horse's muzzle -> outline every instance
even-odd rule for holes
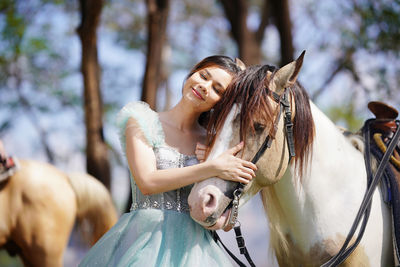
[[[231,199],[225,196],[221,191],[216,188],[212,186],[206,186],[200,190],[195,193],[191,192],[189,196],[188,201],[190,208],[190,214],[193,219],[200,224],[205,227],[211,229],[219,229],[223,227],[229,214],[228,206],[231,201]]]

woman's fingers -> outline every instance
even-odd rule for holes
[[[242,177],[237,177],[235,181],[234,179],[234,182],[239,182],[243,184],[247,184],[251,181],[250,180]]]
[[[247,161],[235,156],[239,151],[243,149],[244,143],[242,142],[224,152],[220,157],[213,159],[217,162],[216,166],[220,173],[220,174],[216,176],[226,180],[243,183],[244,184],[248,184],[256,175],[257,166],[251,162]],[[199,149],[202,147],[198,145]]]
[[[197,143],[195,151],[195,154],[197,158],[200,162],[204,162],[205,160],[205,158],[207,146],[204,145],[200,143]]]
[[[243,140],[242,142],[241,142],[237,145],[229,149],[227,152],[233,155],[235,155],[243,148],[244,144]]]
[[[249,161],[243,160],[242,161],[242,165],[255,171],[257,170],[257,166],[253,163]]]
[[[201,152],[202,151],[198,152],[196,151],[195,153],[198,160],[201,162],[205,161],[205,153]]]
[[[252,178],[256,176],[255,172],[253,172],[255,171],[251,169],[246,167],[242,167],[241,169],[243,172],[244,173],[249,174],[251,177]]]
[[[240,174],[240,178],[244,179],[248,181],[252,179],[254,177],[250,174],[245,172],[243,172]]]
[[[200,156],[203,157],[205,156],[205,153],[202,151],[197,151],[195,152],[198,157]]]
[[[196,151],[197,149],[202,150],[206,150],[207,148],[207,146],[198,142],[197,141],[196,147]]]

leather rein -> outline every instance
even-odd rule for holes
[[[386,151],[383,156],[374,175],[372,172],[371,166],[370,129],[370,125],[377,119],[370,119],[365,122],[363,129],[363,133],[365,141],[365,148],[364,157],[367,174],[367,189],[355,219],[344,243],[338,253],[320,267],[337,266],[347,259],[359,244],[365,231],[371,210],[372,198],[374,192],[381,179],[383,173],[388,163],[393,152],[400,140],[400,121],[396,119],[396,129]],[[363,219],[358,235],[354,243],[350,246],[348,246],[355,233],[361,221]]]
[[[291,120],[292,115],[288,88],[286,88],[281,96],[270,90],[273,100],[279,104],[279,112],[277,117],[274,122],[272,130],[266,137],[263,143],[251,161],[255,165],[263,155],[267,149],[271,147],[272,142],[278,129],[278,126],[282,112],[284,112],[284,124],[289,152],[289,164],[295,153],[293,131],[293,124]],[[232,208],[226,226],[230,226],[234,228],[237,243],[240,253],[244,255],[251,267],[254,267],[255,265],[251,258],[245,245],[245,241],[241,233],[241,226],[237,219],[239,206],[239,201],[243,194],[245,185],[239,182],[233,193],[233,199],[226,209]],[[219,241],[227,252],[240,267],[246,267],[222,242],[216,231],[212,231],[212,235],[215,241]],[[238,223],[238,226],[234,226]]]

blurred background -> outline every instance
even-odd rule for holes
[[[367,103],[372,100],[384,101],[398,109],[400,105],[400,0],[168,0],[66,0],[0,0],[0,136],[9,154],[21,158],[32,158],[50,163],[65,171],[85,171],[95,176],[107,186],[120,213],[124,213],[129,205],[129,173],[119,143],[115,121],[116,112],[129,101],[144,100],[158,111],[169,108],[179,101],[184,77],[192,66],[206,56],[219,54],[240,58],[246,65],[265,64],[280,66],[289,62],[306,50],[305,60],[299,78],[314,103],[336,123],[353,131],[359,129],[364,121],[373,115],[367,111]],[[268,246],[268,222],[257,194],[240,212],[242,228],[250,252],[258,266],[277,266]],[[64,260],[65,266],[76,266],[87,249],[79,239],[78,234],[73,233]],[[0,266],[21,266],[21,262],[2,251],[0,255]],[[238,255],[233,232],[221,234],[234,253]]]

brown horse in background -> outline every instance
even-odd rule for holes
[[[117,219],[117,214],[108,191],[98,180],[87,174],[75,174],[67,175],[50,164],[29,160],[21,160],[19,170],[7,180],[0,184],[0,248],[4,248],[12,255],[19,254],[25,266],[62,266],[64,252],[68,244],[69,239],[76,218],[86,238],[92,245],[108,230],[114,225]]]

